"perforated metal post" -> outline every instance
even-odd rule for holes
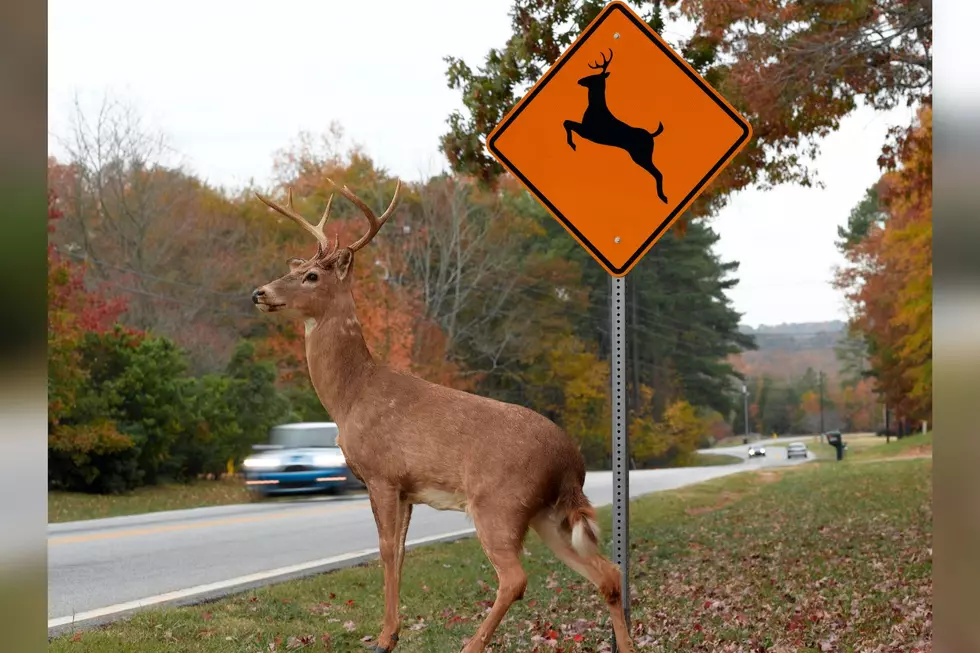
[[[626,349],[625,316],[626,300],[626,277],[611,277],[610,310],[611,344],[612,443],[613,502],[612,538],[613,561],[621,567],[622,589],[622,599],[627,625],[630,625],[629,558],[629,452],[627,435],[625,371]],[[613,653],[617,650],[614,640]]]

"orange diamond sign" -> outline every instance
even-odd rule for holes
[[[612,276],[622,277],[631,269],[744,146],[751,135],[751,127],[718,92],[709,85],[622,1],[609,3],[487,137],[487,146],[492,155],[523,184]]]

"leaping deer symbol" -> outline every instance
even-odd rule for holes
[[[654,133],[642,128],[629,125],[615,117],[607,106],[605,94],[606,80],[609,76],[607,69],[612,60],[613,54],[611,48],[609,58],[602,54],[602,63],[594,62],[589,64],[590,69],[601,71],[582,78],[577,82],[588,89],[588,104],[580,123],[570,120],[563,121],[568,143],[573,150],[577,148],[572,137],[573,132],[594,143],[623,149],[635,163],[652,175],[656,181],[658,198],[666,204],[668,200],[663,191],[663,175],[653,163],[654,140],[663,130],[662,121]]]

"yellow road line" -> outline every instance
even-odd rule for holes
[[[63,544],[79,543],[144,535],[149,535],[187,530],[265,521],[290,517],[328,514],[348,511],[367,507],[363,505],[335,506],[297,511],[279,512],[253,516],[221,519],[185,524],[174,524],[143,528],[75,536],[65,536],[48,540],[48,547]]]

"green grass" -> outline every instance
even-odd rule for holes
[[[876,444],[857,447],[849,443],[849,448],[845,456],[849,455],[858,460],[877,460],[896,457],[932,454],[933,433],[929,432],[905,437],[901,439],[891,438],[891,442],[886,445],[884,437],[875,437]]]
[[[146,513],[152,512],[242,503],[250,500],[242,480],[222,480],[218,481],[201,481],[185,484],[170,484],[140,488],[124,495],[97,495],[69,492],[48,492],[48,522],[53,523]]]
[[[932,636],[932,511],[931,458],[859,463],[817,462],[793,467],[742,473],[674,491],[647,496],[632,503],[632,621],[638,650],[664,652],[711,651],[930,651]],[[147,611],[104,629],[68,634],[52,641],[49,650],[98,653],[191,651],[204,653],[295,650],[352,652],[378,633],[383,607],[381,569],[375,563],[272,586],[198,606]],[[401,600],[404,623],[398,652],[453,652],[473,633],[494,597],[495,577],[476,540],[420,548],[407,554]],[[597,651],[610,635],[606,609],[591,587],[557,562],[532,533],[524,561],[530,580],[525,599],[514,606],[496,635],[490,651]],[[608,534],[609,510],[599,512]],[[545,640],[558,639],[555,649]]]
[[[891,442],[887,444],[885,438],[872,435],[857,437],[844,436],[844,440],[848,447],[844,454],[844,460],[871,461],[912,455],[927,454],[931,455],[932,445],[932,432],[910,436],[901,439],[891,438]],[[815,444],[807,443],[812,453],[822,460],[836,460],[836,452],[834,448],[824,442]]]

